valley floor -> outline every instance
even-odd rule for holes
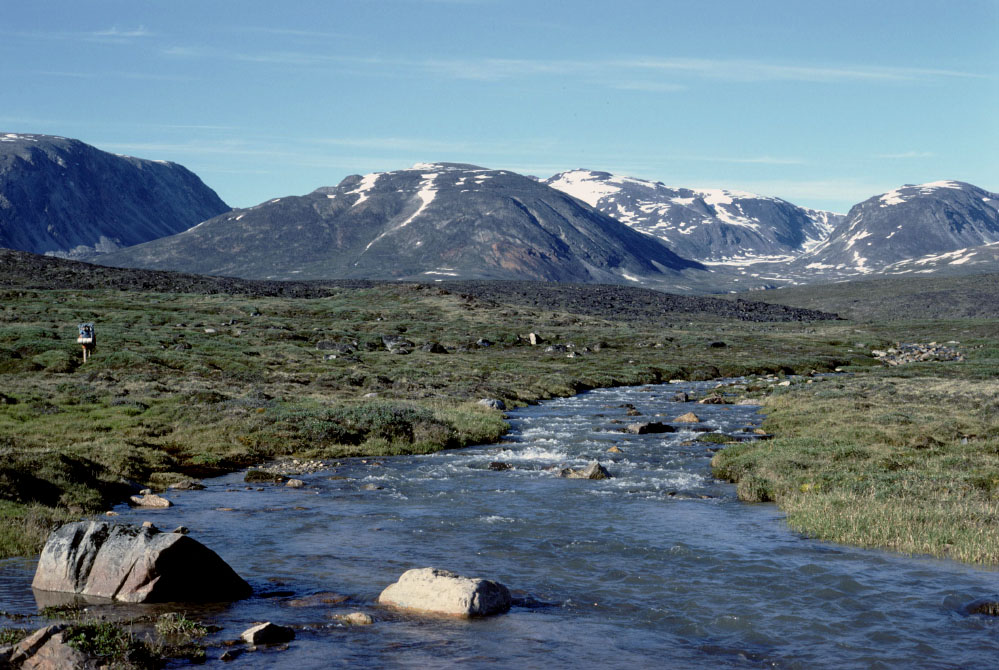
[[[141,485],[159,489],[189,478],[218,474],[282,456],[334,459],[352,456],[420,453],[496,440],[507,429],[501,412],[477,403],[482,398],[500,399],[509,407],[599,387],[724,376],[821,372],[840,367],[855,373],[830,384],[746,387],[749,395],[767,397],[767,427],[778,439],[726,447],[716,461],[718,474],[737,480],[745,500],[777,500],[794,528],[820,538],[988,563],[999,562],[994,495],[999,488],[995,374],[999,371],[999,341],[990,322],[965,320],[863,324],[846,321],[746,321],[700,312],[650,310],[644,319],[606,309],[599,316],[490,295],[488,300],[431,285],[363,285],[330,287],[322,297],[155,292],[151,290],[0,288],[0,556],[35,554],[53,523],[103,511]],[[926,362],[885,370],[868,354],[897,340],[959,340],[966,362]],[[83,320],[97,323],[98,349],[91,361],[82,365],[74,326]],[[526,336],[533,331],[546,341],[531,347]]]

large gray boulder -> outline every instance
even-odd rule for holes
[[[402,575],[397,582],[387,587],[379,596],[379,603],[405,609],[423,612],[464,617],[478,617],[506,612],[511,607],[511,597],[507,587],[494,581],[477,578],[468,578],[449,571],[432,568],[411,569]]]
[[[177,533],[161,533],[155,529],[113,524],[102,521],[83,521],[67,524],[52,532],[42,552],[32,585],[37,590],[72,593],[136,603],[182,601],[208,602],[234,600],[248,597],[253,591],[215,552],[188,536]]]

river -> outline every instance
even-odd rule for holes
[[[493,668],[666,667],[693,668],[955,668],[992,665],[999,656],[999,619],[962,613],[967,602],[999,592],[999,574],[951,562],[838,546],[806,539],[788,529],[775,505],[739,503],[733,487],[710,477],[711,444],[695,441],[698,433],[683,429],[671,434],[633,435],[617,432],[626,422],[667,421],[693,410],[706,425],[732,435],[749,435],[760,419],[755,406],[679,404],[672,399],[676,391],[702,392],[716,381],[599,390],[510,412],[511,432],[502,443],[423,456],[347,460],[335,469],[304,475],[305,488],[245,485],[240,472],[206,482],[207,490],[168,493],[176,506],[165,510],[118,509],[124,522],[149,520],[165,531],[181,524],[230,563],[261,595],[230,605],[187,610],[190,615],[224,627],[211,641],[235,638],[256,620],[296,626],[297,637],[287,650],[243,653],[231,667],[331,667],[446,668],[458,665]],[[501,581],[513,591],[517,603],[507,615],[466,621],[408,616],[376,606],[377,593],[409,568],[433,566]],[[0,600],[7,611],[33,611],[30,560],[0,562]],[[598,459],[614,477],[603,481],[559,479],[557,468],[582,465]],[[377,620],[373,626],[345,627],[330,615],[364,610]],[[340,593],[346,601],[331,603],[307,598],[320,593]],[[210,648],[208,667],[224,667],[219,646]],[[512,466],[500,472],[488,468],[497,460]],[[642,416],[627,416],[630,403]]]

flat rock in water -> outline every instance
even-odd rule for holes
[[[135,506],[141,507],[160,508],[167,508],[172,506],[172,503],[167,499],[158,495],[150,493],[140,495],[130,496],[130,503]]]
[[[150,528],[112,524],[105,521],[81,521],[64,525],[51,533],[41,554],[32,585],[35,589],[93,596],[135,603],[182,601],[205,602],[236,600],[250,596],[253,590],[215,552],[182,533],[162,533]]]
[[[403,574],[398,581],[385,589],[379,596],[379,603],[410,610],[463,617],[478,617],[506,612],[511,607],[511,597],[508,588],[495,581],[478,578],[467,578],[452,572],[428,567],[410,570]]]
[[[679,423],[699,423],[700,419],[692,412],[688,412],[674,419],[674,422]]]
[[[268,622],[264,622],[248,629],[241,634],[241,638],[250,645],[273,644],[279,644],[291,641],[295,638],[295,633],[291,628]]]
[[[348,625],[371,625],[374,623],[374,619],[368,614],[361,612],[351,612],[353,613],[346,614],[334,615],[336,619]]]

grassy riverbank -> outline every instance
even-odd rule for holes
[[[967,362],[916,363],[890,369],[878,369],[818,385],[798,387],[766,398],[764,428],[778,437],[772,441],[732,445],[713,458],[715,475],[737,482],[740,498],[749,501],[775,500],[786,513],[789,525],[809,536],[831,541],[984,564],[999,564],[999,343],[993,321],[948,321],[906,325],[909,330],[936,334],[939,339],[960,339]]]
[[[294,455],[316,458],[417,453],[495,440],[507,429],[501,413],[477,404],[480,398],[498,398],[511,407],[596,387],[763,372],[824,370],[849,362],[868,364],[867,349],[884,344],[880,336],[834,320],[811,323],[748,323],[701,313],[653,313],[616,319],[613,304],[585,315],[471,297],[432,286],[390,285],[331,288],[324,297],[300,298],[107,290],[0,289],[0,557],[36,553],[51,523],[99,511],[124,498],[136,484],[160,488],[186,477],[211,476],[272,458]],[[81,321],[97,322],[98,348],[91,361],[82,366],[74,326]],[[408,356],[388,352],[382,342],[382,335],[403,337],[416,345]],[[526,343],[521,337],[533,331],[565,349],[552,352]],[[350,345],[351,353],[316,349],[320,341]],[[427,342],[440,342],[450,353],[420,351]]]

